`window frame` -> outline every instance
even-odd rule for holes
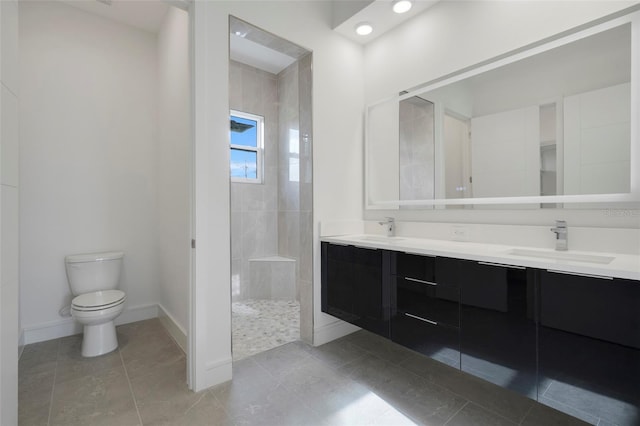
[[[229,130],[229,166],[231,166],[231,150],[237,150],[256,153],[256,178],[234,177],[230,175],[231,182],[240,183],[262,184],[264,175],[263,170],[264,140],[264,117],[259,115],[231,109],[229,116],[229,123],[232,116],[254,121],[257,123],[256,136],[256,147],[241,145],[236,145],[232,143],[231,130]]]

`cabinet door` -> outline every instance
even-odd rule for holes
[[[436,268],[438,282],[457,284],[460,288],[461,370],[533,398],[537,395],[536,364],[536,327],[534,315],[535,291],[535,280],[529,279],[527,271],[523,268],[453,259],[438,258]]]
[[[382,250],[368,249],[350,246],[322,243],[322,292],[321,305],[322,311],[358,326],[387,337],[389,336],[389,291],[388,254]],[[386,263],[386,274],[383,274],[383,263]]]
[[[352,247],[325,243],[322,243],[322,273],[321,277],[322,285],[322,296],[321,303],[322,311],[353,324],[357,319],[355,303],[354,269],[353,262],[354,253]]]
[[[602,423],[624,425],[636,425],[640,423],[640,282],[602,277],[572,275],[547,271],[539,271],[539,390],[539,401],[569,413],[582,413],[586,420],[596,421],[602,418]]]

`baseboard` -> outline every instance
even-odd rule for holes
[[[185,330],[180,326],[172,315],[160,304],[158,304],[158,318],[165,328],[185,354],[187,353],[187,334]]]
[[[192,391],[197,392],[212,387],[231,380],[232,378],[232,358],[228,357],[217,361],[206,362],[204,370],[204,374],[198,375],[194,378],[194,382],[192,385]]]
[[[347,335],[359,330],[361,328],[340,320],[337,320],[333,322],[319,327],[314,328],[313,343],[314,346],[319,346]]]
[[[82,326],[74,321],[71,317],[62,319],[28,327],[23,330],[23,343],[28,344],[35,343],[78,334],[82,332]],[[127,307],[119,317],[115,321],[115,325],[120,325],[144,320],[158,317],[158,304],[150,304],[131,307]]]

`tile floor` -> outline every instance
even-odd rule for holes
[[[247,357],[276,347],[291,342],[299,340],[300,332],[300,304],[296,301],[248,299],[232,303],[232,344],[233,360],[237,361]]]
[[[363,330],[317,348],[296,341],[234,363],[234,380],[199,393],[190,392],[185,385],[185,356],[165,331],[158,320],[149,320],[118,327],[120,349],[110,354],[92,359],[83,359],[80,355],[80,337],[76,336],[26,346],[20,361],[19,425],[264,425],[271,426],[294,425],[398,425],[445,425],[452,426],[511,425],[544,426],[585,424],[580,421],[514,393],[447,367]]]

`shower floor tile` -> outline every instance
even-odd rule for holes
[[[232,303],[232,317],[233,331],[232,344],[233,360],[236,361],[247,357],[299,339],[300,319],[300,307],[299,302],[295,301],[265,300],[249,299]]]

